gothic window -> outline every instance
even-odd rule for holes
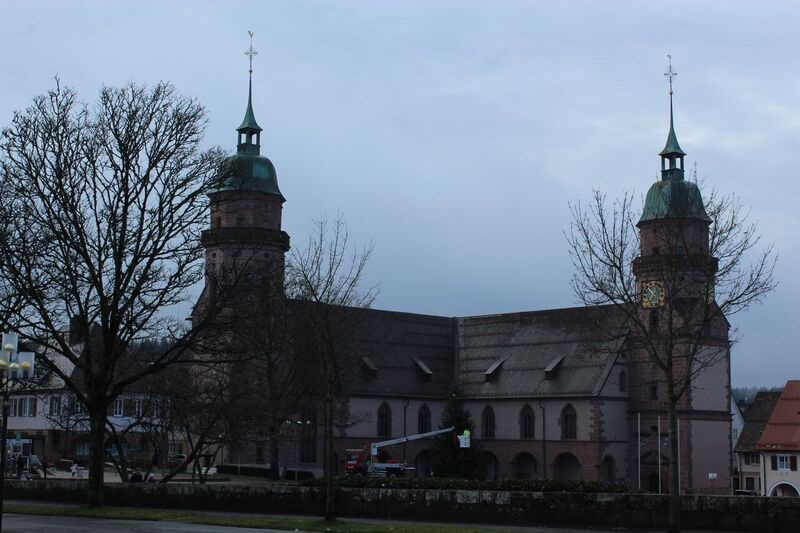
[[[495,415],[492,407],[487,405],[483,411],[482,418],[482,432],[481,436],[485,439],[491,439],[495,438]]]
[[[431,431],[431,414],[430,410],[426,404],[424,404],[419,408],[418,415],[418,433],[426,433]]]
[[[533,409],[527,405],[521,410],[520,417],[520,439],[534,439],[535,422],[535,418]]]
[[[627,390],[627,376],[625,371],[620,371],[619,376],[619,391],[622,392],[626,392]]]
[[[575,440],[577,437],[577,428],[576,411],[572,405],[568,405],[562,410],[561,417],[561,436],[562,440]]]
[[[378,410],[377,425],[377,435],[380,437],[387,437],[391,436],[391,410],[387,403],[385,402],[381,404]]]

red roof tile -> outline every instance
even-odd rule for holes
[[[788,381],[774,408],[761,437],[755,448],[762,451],[800,451],[800,380]]]

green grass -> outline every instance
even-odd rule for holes
[[[271,517],[267,515],[260,517],[246,516],[240,517],[222,516],[184,511],[114,507],[91,508],[87,507],[47,505],[36,505],[12,503],[4,506],[5,513],[47,516],[65,516],[89,518],[136,520],[167,521],[207,525],[271,529],[312,532],[349,533],[503,533],[503,529],[455,526],[432,524],[364,522],[364,521],[351,522],[340,520],[332,522],[311,518]]]

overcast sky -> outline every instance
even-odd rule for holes
[[[170,80],[180,92],[197,97],[211,117],[204,144],[233,150],[246,102],[248,28],[255,32],[254,108],[263,131],[261,152],[274,162],[285,198],[284,227],[297,245],[305,241],[313,218],[343,212],[355,242],[375,244],[367,282],[381,284],[378,308],[451,316],[535,310],[576,305],[569,285],[571,267],[563,232],[570,223],[569,203],[589,199],[595,187],[613,196],[632,189],[639,196],[655,181],[668,128],[666,53],[671,51],[675,71],[675,124],[680,144],[706,184],[740,196],[764,235],[781,253],[776,275],[781,286],[762,305],[731,319],[741,338],[732,355],[733,385],[777,385],[800,377],[797,337],[800,282],[796,277],[800,234],[800,64],[797,26],[800,8],[796,2],[506,2],[494,1],[276,2],[145,2],[0,0],[0,126],[54,84],[55,74],[89,101],[102,86]]]

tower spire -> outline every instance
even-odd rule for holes
[[[250,47],[244,52],[249,58],[249,72],[248,95],[248,101],[245,116],[242,123],[237,130],[239,134],[238,151],[243,152],[258,154],[260,150],[260,133],[262,129],[257,123],[254,115],[252,103],[252,85],[253,59],[258,53],[253,47],[253,40],[254,32],[248,31],[250,38]]]
[[[664,149],[659,154],[662,159],[662,179],[683,179],[683,159],[685,155],[678,142],[674,127],[673,98],[673,79],[679,74],[673,70],[671,62],[671,54],[667,54],[669,63],[667,71],[663,74],[668,78],[669,88],[670,110],[670,124],[668,136]]]

